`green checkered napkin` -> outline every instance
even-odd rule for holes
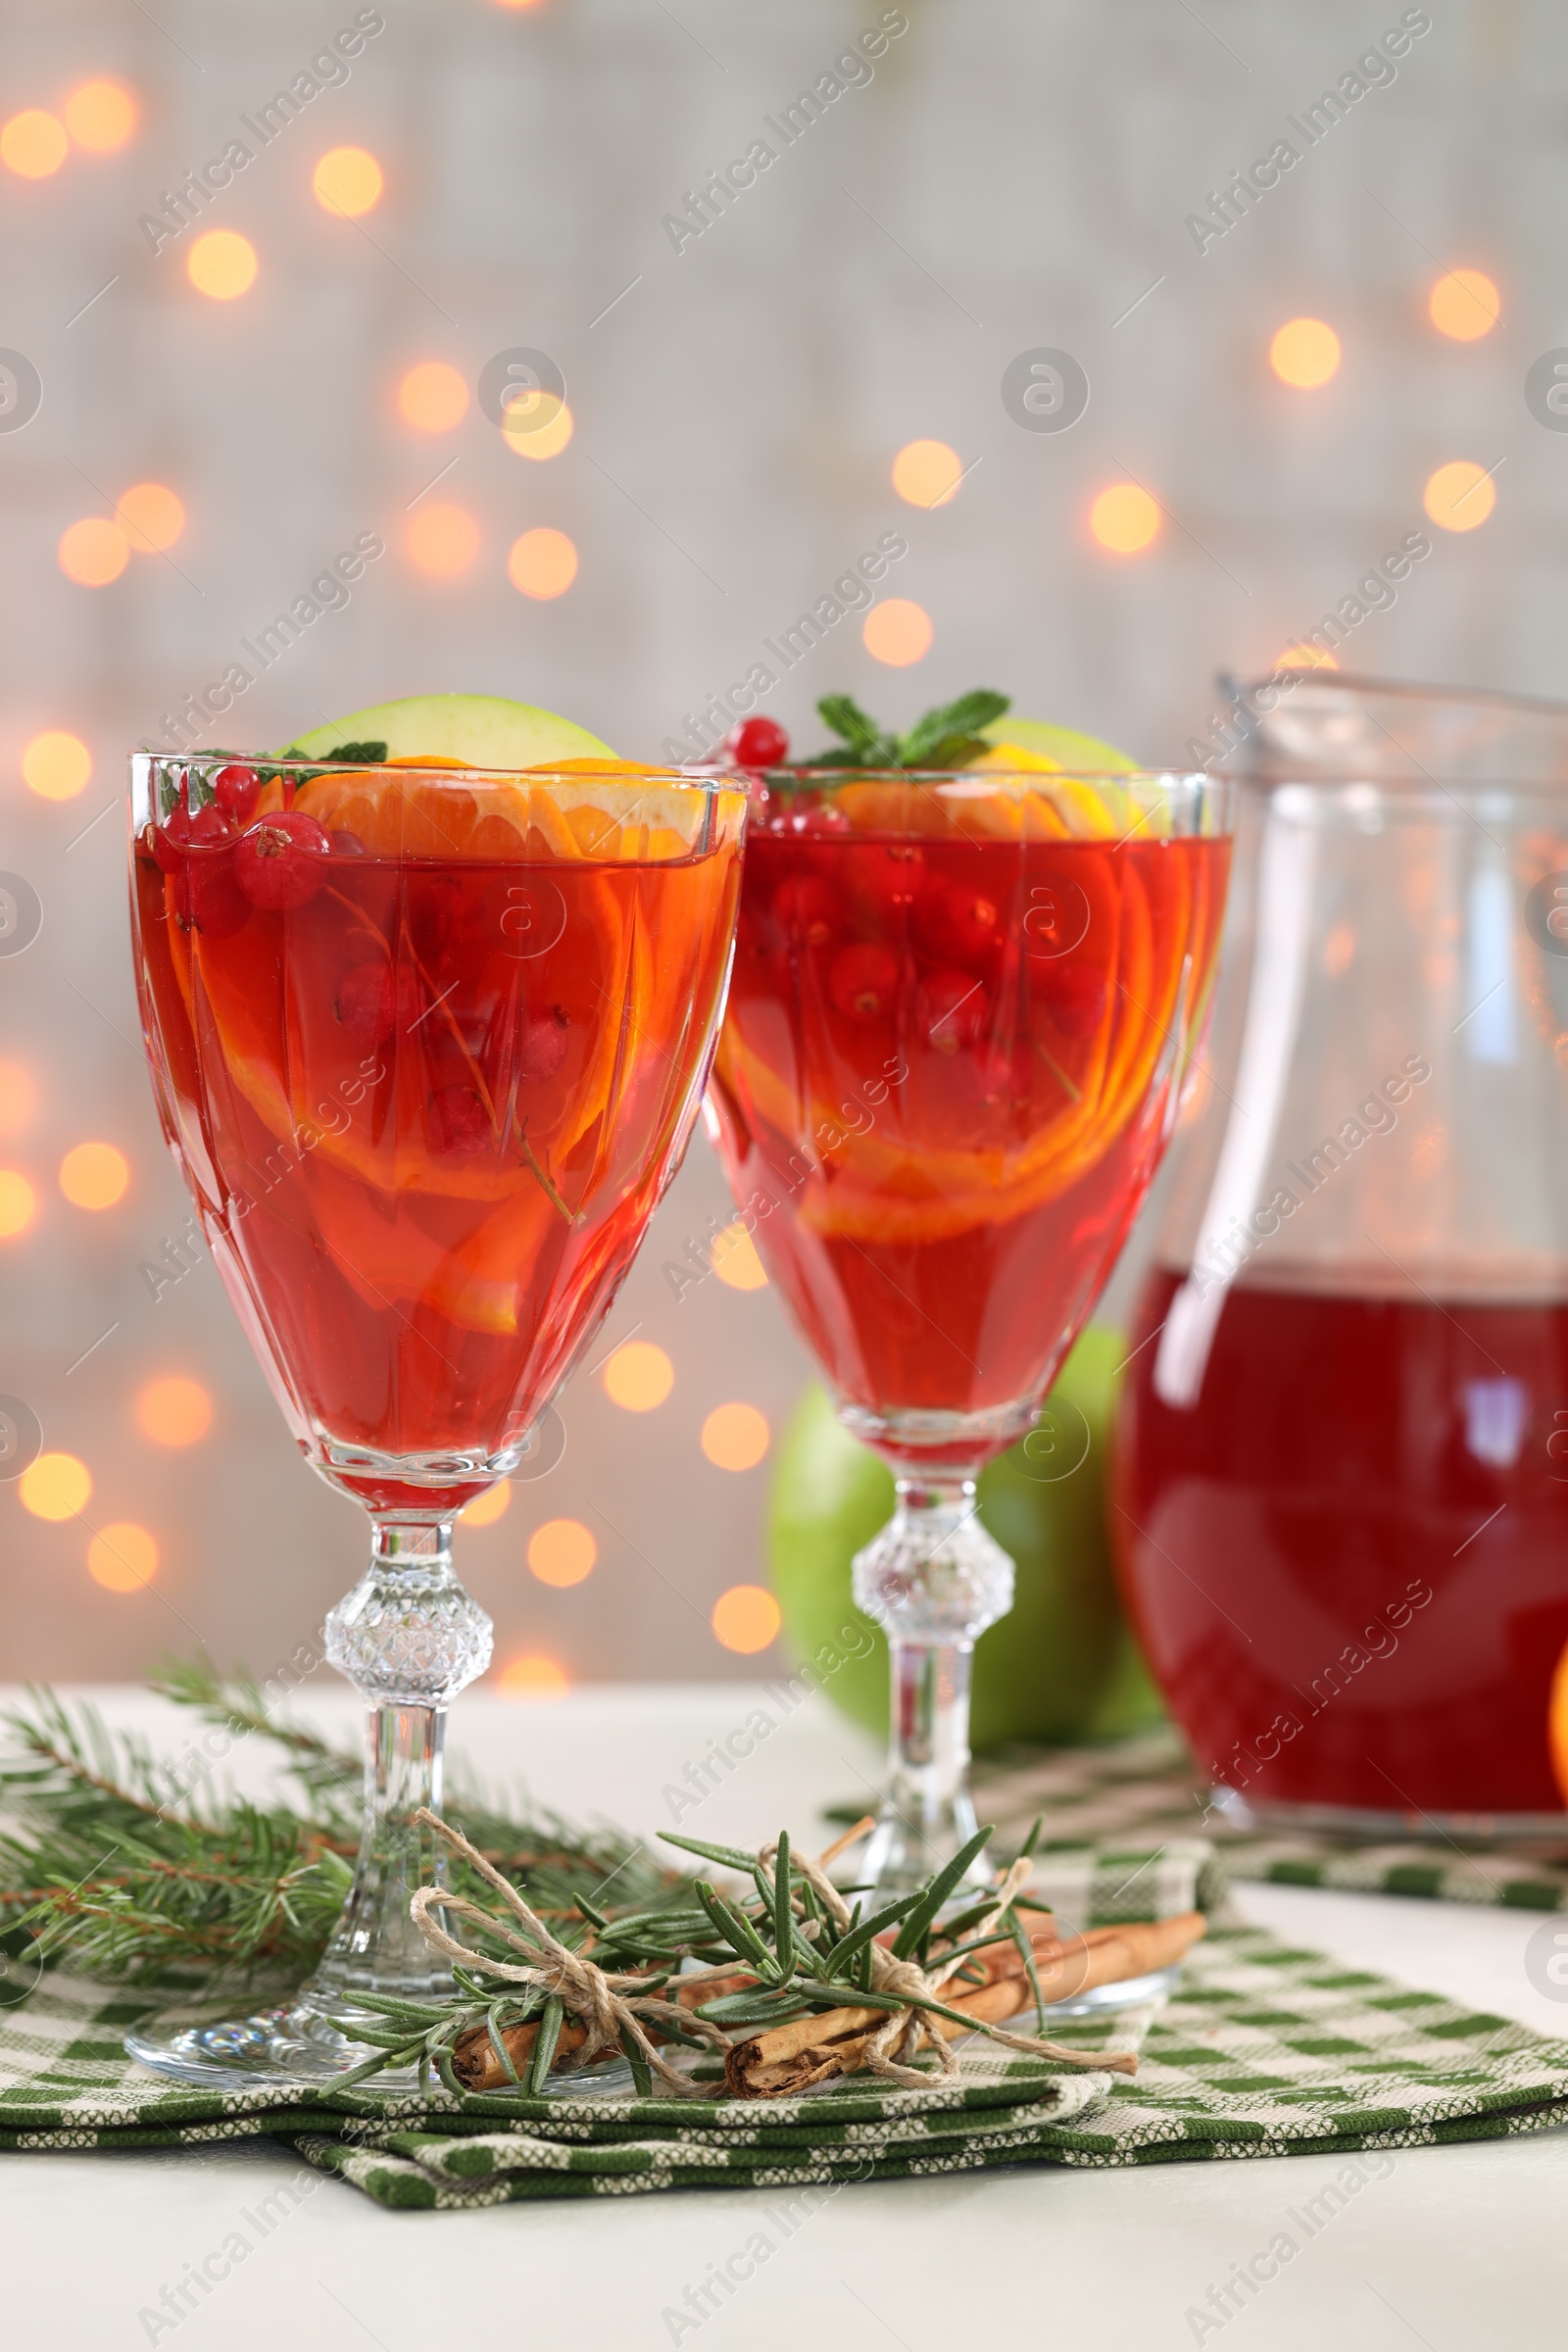
[[[1236,1829],[1206,1804],[1209,1792],[1173,1732],[1163,1730],[1101,1748],[1044,1750],[981,1761],[973,1771],[979,1818],[997,1824],[1002,1846],[1024,1836],[1036,1815],[1044,1814],[1054,1846],[1092,1846],[1112,1838],[1146,1846],[1200,1831],[1218,1850],[1228,1879],[1405,1895],[1542,1911],[1568,1910],[1568,1825],[1560,1837],[1493,1841],[1444,1836],[1376,1844],[1323,1835]]]
[[[147,2005],[55,1974],[0,2018],[0,2150],[192,2146],[266,2132],[292,2143],[308,2166],[276,2194],[296,2199],[329,2173],[390,2206],[453,2209],[543,2197],[641,2193],[681,2185],[748,2185],[775,2194],[787,2213],[846,2182],[1042,2161],[1093,2166],[1381,2148],[1521,2133],[1568,2120],[1568,2045],[1282,1942],[1266,1932],[1220,1923],[1190,1957],[1169,2002],[1053,2032],[1083,2049],[1141,2048],[1137,2078],[1063,2071],[977,2039],[959,2052],[959,2077],[915,2091],[856,2077],[800,2098],[770,2102],[634,2099],[621,2082],[568,2087],[548,2097],[390,2093],[368,2083],[303,2102],[287,2089],[219,2093],[157,2082],[123,2057],[122,2034],[153,2014]],[[1124,1844],[1048,1857],[1040,1891],[1085,1921],[1156,1916],[1219,1896],[1206,1846],[1191,1839],[1161,1848]]]

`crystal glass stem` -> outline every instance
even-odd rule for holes
[[[450,1985],[450,1971],[419,1936],[409,1915],[410,1898],[418,1885],[443,1882],[445,1860],[438,1840],[412,1818],[421,1806],[440,1808],[446,1712],[451,1699],[485,1668],[491,1652],[492,1623],[453,1576],[450,1525],[376,1519],[371,1562],[364,1578],[326,1619],[326,1655],[367,1699],[365,1820],[351,1890],[326,1951],[301,1996],[303,2002],[339,2009],[365,1991],[423,1998]]]
[[[887,1633],[891,1657],[890,1788],[858,1874],[889,1895],[916,1885],[954,1856],[977,1826],[967,1783],[970,1675],[974,1641],[1012,1606],[1014,1563],[978,1521],[974,1476],[949,1469],[939,1476],[899,1477],[895,1516],[853,1564],[856,1602]],[[983,1859],[969,1874],[977,1885],[990,1882]]]

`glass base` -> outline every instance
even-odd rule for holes
[[[184,2083],[226,2090],[295,2087],[304,2092],[322,2089],[372,2055],[369,2045],[352,2040],[308,1998],[300,1998],[234,2020],[160,2033],[142,2028],[125,2034],[123,2045],[128,2055],[156,2075]],[[379,2089],[416,2088],[418,2080],[416,2068],[389,2069],[374,2079]]]
[[[866,1908],[875,1908],[922,1886],[973,1837],[978,1822],[966,1788],[961,1788],[951,1801],[924,1818],[914,1805],[903,1811],[895,1800],[885,1804],[865,1847],[852,1850],[841,1867],[850,1884],[870,1888]],[[983,1848],[959,1883],[951,1907],[958,1907],[996,1884],[997,1871]]]
[[[370,2054],[368,2044],[353,2041],[309,1999],[301,1998],[234,2020],[160,2033],[135,2029],[123,2037],[128,2056],[164,2080],[229,2092],[263,2088],[310,2093],[326,2089]],[[1069,1996],[1041,2010],[1038,2031],[1048,2036],[1054,2024],[1108,2016],[1166,1996],[1180,1977],[1180,1962],[1165,1968]],[[611,2096],[630,2086],[631,2071],[619,2060],[551,2086],[564,2094]],[[377,2092],[419,2091],[416,2068],[386,2069],[372,2079]],[[1035,2031],[1027,2012],[1016,2021],[1014,2031]]]
[[[1047,2035],[1054,2023],[1110,2015],[1166,1997],[1180,1978],[1181,1962],[1134,1978],[1095,1987],[1047,2006],[1040,2012],[1042,2033]],[[1029,2031],[1026,2011],[1021,2031]]]
[[[1209,1806],[1231,1829],[1249,1835],[1294,1835],[1341,1838],[1370,1844],[1450,1841],[1482,1847],[1531,1841],[1568,1842],[1568,1813],[1418,1812],[1292,1802],[1255,1803],[1237,1790],[1219,1784],[1209,1790]]]

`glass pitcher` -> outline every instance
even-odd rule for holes
[[[1125,1590],[1151,1663],[1222,1806],[1242,1818],[1385,1833],[1494,1823],[1498,1833],[1565,1829],[1546,1740],[1551,1676],[1568,1639],[1568,707],[1497,695],[1437,692],[1305,670],[1233,692],[1243,787],[1232,907],[1213,1028],[1178,1141],[1174,1184],[1124,1383],[1113,1514]]]

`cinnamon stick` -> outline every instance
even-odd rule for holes
[[[760,2097],[786,2096],[863,2066],[866,2041],[889,2013],[856,2005],[810,2015],[735,2046],[726,2059],[726,2083],[735,2096]],[[1082,1936],[1059,1937],[1052,1922],[1036,1928],[1030,1941],[1036,1972],[1046,2000],[1070,1998],[1085,1989],[1152,1972],[1181,1958],[1204,1932],[1203,1914],[1194,1912],[1165,1920],[1094,1929]],[[966,1966],[984,1973],[981,1984],[952,1979],[944,1991],[948,2005],[980,2022],[1001,2023],[1033,2004],[1021,1952],[1012,1941],[1001,1941],[970,1956]],[[453,2075],[468,2090],[506,2089],[512,2082],[485,2026],[477,2026],[459,2038],[452,2053]],[[753,1977],[741,1972],[730,1978],[671,1987],[673,1996],[688,2008],[753,1984]],[[521,2076],[539,2034],[538,2020],[501,2030],[499,2037]],[[574,2020],[565,2020],[558,2042],[558,2062],[582,2045],[586,2031]],[[948,2039],[965,2029],[935,2017],[931,2025]]]
[[[859,2071],[872,2034],[887,2021],[887,2012],[858,2005],[800,2019],[732,2047],[725,2060],[726,2084],[734,2096],[757,2098],[794,2095],[822,2082]],[[1152,1922],[1132,1923],[1093,1930],[1081,1937],[1031,1939],[1036,1972],[1046,2000],[1071,1998],[1084,1990],[1151,1973],[1178,1961],[1206,1931],[1204,1916],[1196,1911]],[[1034,1994],[1015,1945],[1000,1945],[973,1957],[988,1970],[985,1984],[947,1990],[947,2005],[977,2022],[998,2024],[1033,2005]],[[956,2021],[932,2015],[928,2023],[945,2039],[953,2039],[967,2029]],[[1128,2053],[1106,2057],[1107,2070],[1131,2071]]]
[[[487,2027],[479,2025],[461,2035],[452,2048],[452,2070],[457,2081],[470,2091],[487,2091],[514,2086],[500,2059]],[[667,1996],[688,2009],[731,1992],[754,1987],[756,1979],[747,1972],[722,1979],[670,1986]],[[499,2030],[498,2038],[506,2048],[518,2077],[522,2075],[540,2031],[540,2021],[535,2020]],[[562,2024],[553,2072],[564,2058],[583,2045],[587,2031],[569,2016]],[[648,2028],[650,2039],[661,2043],[667,2038],[654,2026]]]

